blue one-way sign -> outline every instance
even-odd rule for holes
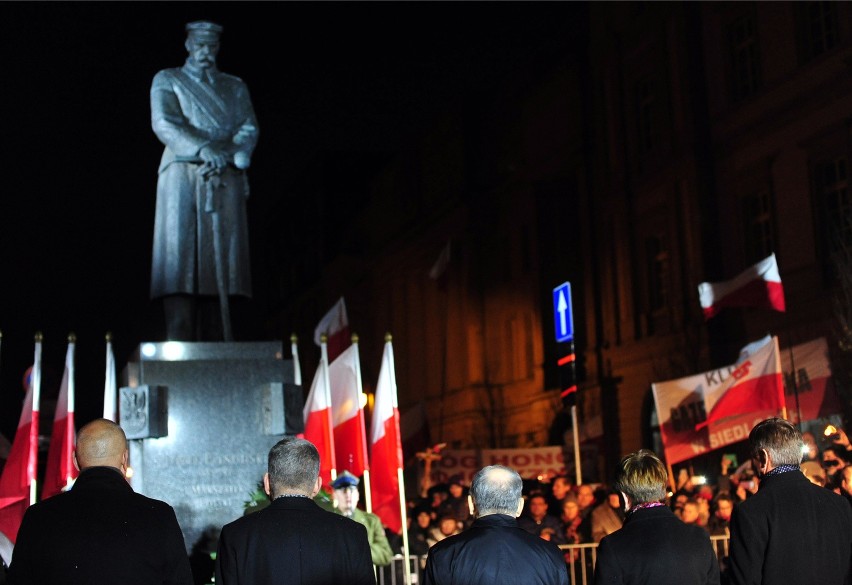
[[[558,342],[573,341],[573,323],[571,293],[571,287],[569,282],[566,282],[553,289],[553,300],[556,340]]]

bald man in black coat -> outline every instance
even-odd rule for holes
[[[128,454],[125,434],[117,424],[104,418],[85,425],[79,432],[74,458],[81,473],[69,491],[51,497],[28,508],[20,526],[6,583],[13,585],[149,585],[153,584],[192,585],[192,576],[183,537],[173,509],[167,503],[135,493],[124,477],[127,468]]]

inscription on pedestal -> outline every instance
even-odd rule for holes
[[[142,344],[136,361],[129,363],[125,373],[127,386],[161,386],[168,389],[168,430],[164,437],[131,441],[131,467],[135,470],[131,485],[140,493],[168,502],[174,507],[183,531],[188,554],[200,539],[243,514],[244,504],[256,489],[266,469],[268,450],[284,436],[286,410],[270,400],[283,400],[281,388],[292,381],[292,362],[281,359],[281,342],[257,343],[183,343],[181,353],[174,350],[163,351],[164,344]],[[176,354],[187,359],[173,359]]]

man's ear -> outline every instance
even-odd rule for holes
[[[73,463],[78,472],[81,471],[77,458],[76,449],[73,453]]]
[[[471,516],[475,517],[475,505],[471,495],[469,493],[467,497],[467,498],[469,510]]]
[[[314,498],[319,492],[322,486],[322,480],[321,476],[318,476],[313,490],[312,491],[311,497]]]
[[[519,500],[517,510],[515,514],[515,517],[519,517],[521,514],[524,507],[525,501],[523,497],[522,496]]]
[[[267,495],[271,497],[271,489],[270,485],[269,474],[265,473],[263,477],[263,482],[264,490]]]
[[[623,499],[624,505],[624,511],[627,512],[631,508],[632,504],[632,502],[628,496],[622,491],[620,492],[621,494]]]
[[[769,466],[771,459],[766,449],[761,449],[757,454],[757,458],[761,472],[763,473],[767,472],[764,470]]]

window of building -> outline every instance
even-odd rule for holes
[[[824,246],[828,253],[828,262],[836,250],[843,246],[852,245],[852,198],[849,191],[848,178],[848,165],[846,157],[840,157],[822,162],[814,166],[814,185],[824,224],[822,231],[825,235]]]
[[[636,97],[639,151],[643,155],[647,155],[655,149],[659,139],[659,117],[657,113],[658,103],[658,98],[654,82],[651,76],[638,80],[636,87]]]
[[[670,259],[669,251],[662,236],[654,235],[646,238],[645,245],[648,310],[652,313],[665,308],[669,299],[668,283],[669,281]]]
[[[532,317],[526,313],[522,315],[514,315],[505,322],[505,338],[506,344],[504,348],[505,355],[501,365],[506,369],[504,373],[506,382],[529,379],[533,374]]]
[[[795,2],[799,47],[800,62],[805,63],[818,56],[838,46],[838,26],[837,3],[830,1]]]
[[[754,263],[768,256],[776,249],[773,206],[773,199],[770,188],[766,188],[743,198],[742,202],[743,216],[743,224],[745,231],[744,237],[747,259],[749,263]]]
[[[731,96],[733,101],[739,101],[754,93],[761,86],[759,47],[754,16],[748,15],[739,18],[728,26],[728,38],[731,66]]]
[[[666,156],[671,148],[671,117],[666,72],[661,67],[648,73],[640,73],[633,81],[633,99],[634,119],[632,123],[635,129],[635,145],[637,156],[638,171],[643,173],[653,171],[666,162]],[[665,54],[649,48],[647,59],[656,58],[665,60]]]

